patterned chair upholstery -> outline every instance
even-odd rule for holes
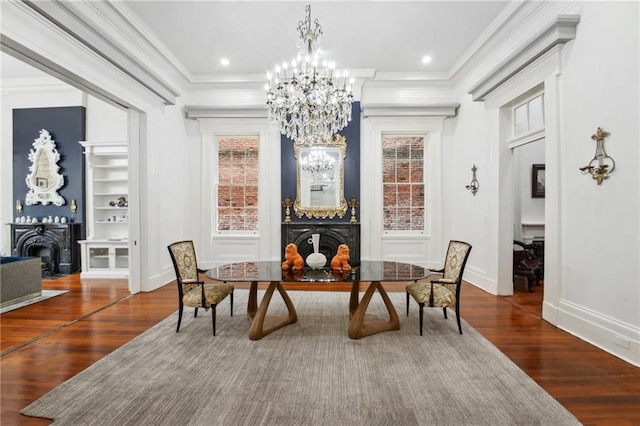
[[[459,308],[460,304],[459,300],[462,278],[465,266],[472,246],[465,242],[452,240],[449,244],[446,256],[444,268],[440,269],[429,269],[433,272],[442,273],[442,278],[436,279],[426,282],[416,282],[408,284],[406,288],[407,317],[409,314],[409,307],[410,295],[418,303],[420,310],[419,314],[420,328],[420,335],[423,335],[423,325],[424,309],[425,305],[429,307],[443,307],[445,320],[447,317],[447,308],[455,309],[459,333],[462,334]]]
[[[203,273],[206,271],[197,268],[196,256],[194,246],[192,241],[181,241],[169,245],[168,248],[174,267],[177,279],[177,283],[179,296],[179,317],[176,332],[179,331],[184,306],[195,308],[194,317],[197,317],[198,308],[212,309],[212,313],[213,335],[216,336],[216,306],[229,295],[230,299],[230,307],[231,317],[233,314],[233,296],[234,286],[226,283],[206,284],[199,277],[199,273]]]

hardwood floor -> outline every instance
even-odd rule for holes
[[[25,417],[18,413],[22,408],[159,322],[177,309],[175,284],[171,283],[153,292],[129,295],[126,282],[122,280],[81,280],[77,274],[42,283],[45,289],[70,290],[65,294],[1,315],[0,404],[1,408],[0,425],[50,425],[50,420]],[[534,293],[508,298],[496,297],[466,283],[462,290],[461,312],[464,319],[497,347],[556,399],[586,425],[640,425],[640,370],[548,324],[535,313]],[[338,285],[329,287],[323,284],[322,289],[349,291],[349,286]],[[390,291],[403,291],[405,286],[397,284],[384,286]]]

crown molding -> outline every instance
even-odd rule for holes
[[[408,107],[404,106],[382,105],[365,105],[361,104],[361,110],[363,117],[388,117],[401,116],[406,117],[425,116],[454,117],[460,104],[458,103],[444,103],[440,104],[434,104]]]
[[[575,38],[577,25],[580,21],[580,15],[559,15],[551,22],[542,28],[542,30],[530,37],[509,55],[490,70],[468,92],[472,97],[473,101],[483,101],[486,96],[537,59],[556,46],[564,44]]]
[[[64,91],[77,92],[79,90],[51,76],[44,76],[42,77],[18,78],[1,79],[0,84],[0,93],[18,93],[39,92],[48,91],[46,92],[59,91]]]
[[[371,76],[373,81],[378,81],[382,82],[391,81],[403,82],[422,81],[439,81],[448,80],[448,72],[434,73],[420,73],[398,72],[376,72],[374,76]]]
[[[163,99],[126,74],[114,64],[108,61],[89,46],[82,42],[71,33],[25,2],[11,1],[0,1],[2,20],[0,39],[0,47],[2,51],[74,87],[106,101],[122,106],[139,108],[144,105],[155,106]]]
[[[266,108],[217,108],[198,106],[185,106],[184,108],[187,119],[216,118],[262,118],[267,119],[268,116]]]
[[[519,14],[531,16],[532,11],[525,11],[525,7],[530,6],[524,1],[516,1],[508,4],[498,16],[466,50],[458,59],[447,73],[446,80],[452,80],[474,68],[473,64],[484,57],[483,50],[492,50],[496,42],[499,42],[497,35],[506,28],[517,27],[514,23],[520,23]]]
[[[141,34],[122,11],[125,6],[110,2],[95,2],[86,0],[71,2],[39,2],[24,0],[27,5],[57,26],[66,33],[88,47],[128,76],[162,99],[165,104],[174,104],[182,89],[166,76],[154,71],[172,68],[165,65],[169,62],[158,54],[152,42],[141,43],[147,39],[140,36]]]

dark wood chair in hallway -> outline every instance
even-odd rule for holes
[[[538,284],[543,276],[543,262],[535,253],[534,247],[521,241],[514,240],[513,247],[513,283],[516,284],[516,276],[524,277],[527,281],[527,287],[529,292],[534,292],[534,285]]]

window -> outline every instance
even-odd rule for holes
[[[258,136],[222,137],[218,139],[217,227],[217,231],[258,231],[258,180],[259,160],[258,156],[259,140]]]
[[[424,136],[382,135],[383,185],[383,231],[424,231],[425,225],[425,194],[424,171]]]
[[[544,114],[543,95],[541,94],[515,107],[513,111],[514,115],[514,137],[528,132],[538,130],[544,127]]]

